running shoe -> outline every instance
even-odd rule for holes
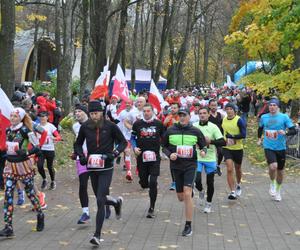
[[[276,186],[275,185],[271,183],[270,186],[269,190],[269,194],[273,197],[277,196],[276,195]]]
[[[10,227],[7,225],[6,224],[5,228],[0,231],[0,237],[13,238],[15,237],[12,227]]]
[[[56,188],[56,182],[54,181],[53,180],[50,184],[49,190],[55,190]]]
[[[126,180],[132,182],[130,181],[134,181],[133,180],[132,174],[130,170],[128,170],[126,174]]]
[[[117,205],[115,207],[116,218],[118,221],[121,217],[122,207],[123,199],[120,195],[120,197],[118,197],[117,201]]]
[[[215,172],[218,176],[221,176],[222,174],[221,169],[218,165],[217,168]]]
[[[182,232],[182,236],[186,236],[184,237],[188,236],[191,236],[192,234],[192,230],[191,225],[185,225],[185,227],[183,231]]]
[[[232,192],[228,195],[228,199],[231,200],[236,200],[237,199],[235,191],[230,191]]]
[[[203,190],[199,192],[199,206],[204,206],[205,202],[205,191]]]
[[[154,209],[153,208],[149,208],[148,212],[146,217],[149,218],[154,218],[155,217],[154,213]]]
[[[211,202],[206,202],[204,210],[204,213],[211,213],[212,207],[212,206]]]
[[[280,192],[281,191],[277,191],[275,196],[274,200],[280,202],[282,199]]]
[[[109,219],[111,214],[111,210],[109,205],[105,205],[105,218],[108,219]]]
[[[47,185],[48,183],[46,179],[43,179],[41,186],[41,190],[45,190],[47,187]]]
[[[93,236],[90,241],[90,243],[96,246],[100,246],[101,241],[99,237]]]
[[[87,213],[83,213],[77,223],[78,224],[87,224],[89,222],[90,218],[90,217]]]
[[[39,213],[37,216],[37,222],[36,231],[43,231],[44,227],[44,215],[43,213]]]
[[[41,192],[39,192],[38,197],[40,203],[41,209],[46,209],[47,207],[47,205],[45,199],[46,196],[45,193]]]
[[[170,187],[169,190],[174,191],[176,188],[176,183],[174,182],[172,182]]]
[[[25,203],[25,194],[24,190],[20,190],[19,188],[18,192],[18,196],[17,205],[21,206],[22,205]]]
[[[236,188],[235,193],[236,191],[236,196],[239,197],[241,196],[242,192],[241,186],[239,185],[237,185]]]

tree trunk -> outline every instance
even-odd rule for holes
[[[132,52],[131,69],[131,89],[133,90],[135,87],[135,82],[136,74],[135,76],[136,64],[136,58],[137,40],[137,36],[139,19],[140,11],[140,4],[139,2],[136,6],[135,18],[134,29],[133,37],[132,42]]]
[[[62,100],[62,104],[64,109],[64,115],[68,114],[71,110],[71,94],[72,72],[72,67],[74,52],[75,27],[74,10],[76,8],[77,0],[68,0],[62,5],[63,19],[63,52],[61,57],[61,61],[58,72],[57,89],[60,91],[57,91],[57,99]]]
[[[156,30],[157,22],[159,11],[159,1],[157,0],[155,0],[154,7],[153,17],[152,28],[151,49],[150,47],[150,59],[151,75],[152,80],[154,77],[155,59],[155,48],[156,34]]]
[[[129,0],[122,0],[122,9],[120,15],[120,24],[118,41],[115,55],[110,68],[111,70],[111,74],[114,75],[116,71],[117,67],[117,64],[120,63],[121,56],[123,61],[122,65],[124,68],[125,64],[124,62],[125,42],[125,30],[127,22],[127,12]]]
[[[108,23],[107,17],[108,9],[111,3],[111,0],[91,0],[91,27],[91,36],[92,46],[95,56],[95,60],[94,77],[95,81],[99,76],[103,68],[106,64],[107,60],[106,51],[107,33]]]
[[[82,0],[82,8],[83,20],[82,27],[83,31],[82,38],[82,52],[81,56],[80,75],[80,97],[82,97],[88,83],[89,77],[89,71],[88,73],[89,65],[89,54],[90,26],[90,1],[88,0]]]
[[[33,58],[33,80],[34,82],[37,81],[38,75],[38,42],[37,44],[38,36],[38,30],[39,28],[38,21],[39,20],[35,19],[34,24],[35,28],[34,35],[34,41]]]
[[[201,31],[200,33],[201,26],[199,26],[194,38],[195,42],[194,50],[195,66],[195,78],[194,80],[196,85],[200,85],[201,82],[200,77],[200,61],[201,49],[200,45],[201,37]]]
[[[15,28],[15,5],[14,1],[10,0],[1,0],[1,9],[0,44],[0,81],[1,87],[5,92],[10,99],[14,92],[15,85],[14,62],[14,50]]]
[[[175,87],[174,82],[175,81],[176,65],[174,61],[175,59],[175,51],[173,41],[172,32],[170,32],[168,40],[169,48],[169,59],[170,63],[168,68],[167,83],[167,89],[171,89]]]

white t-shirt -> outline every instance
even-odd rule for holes
[[[128,112],[125,108],[125,110],[122,110],[119,115],[118,120],[121,121],[117,124],[125,138],[127,139],[125,140],[130,140],[131,136],[131,130],[126,127],[124,123],[125,119],[129,119],[127,118],[130,117],[130,113],[132,109],[129,111]],[[131,123],[131,120],[130,121]]]
[[[200,118],[199,120],[199,115],[194,113],[194,111],[192,111],[191,114],[190,122],[193,124],[194,123],[199,122]]]
[[[118,115],[117,112],[117,104],[113,105],[115,104],[111,104],[107,105],[107,107],[106,112],[111,111],[111,116],[112,114],[113,119],[117,119]]]
[[[76,138],[77,139],[81,125],[79,122],[77,122],[73,124],[72,128]],[[87,154],[87,150],[86,141],[85,139],[83,146],[82,147],[84,154]]]
[[[45,125],[40,124],[41,127],[44,128],[47,133],[47,137],[45,142],[42,146],[41,149],[47,151],[53,151],[55,150],[54,143],[54,138],[53,133],[58,130],[56,128],[53,124],[49,123],[48,123]],[[38,134],[39,138],[40,137],[42,136]]]
[[[187,96],[186,98],[189,103],[192,104],[195,98],[194,96]]]
[[[187,105],[187,97],[185,97],[181,96],[180,98],[180,102],[182,107],[186,107]]]
[[[143,110],[139,111],[137,108],[133,108],[129,113],[128,117],[126,119],[132,124],[137,120],[141,120],[143,117]]]

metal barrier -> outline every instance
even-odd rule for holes
[[[287,155],[291,157],[300,159],[300,129],[298,126],[297,130],[297,134],[292,136],[287,136],[286,140],[287,146]]]

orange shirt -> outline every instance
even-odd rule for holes
[[[165,120],[170,119],[169,122],[164,126],[168,127],[172,126],[174,124],[173,119],[177,122],[179,121],[179,117],[176,113],[176,115],[169,114],[165,119]]]

